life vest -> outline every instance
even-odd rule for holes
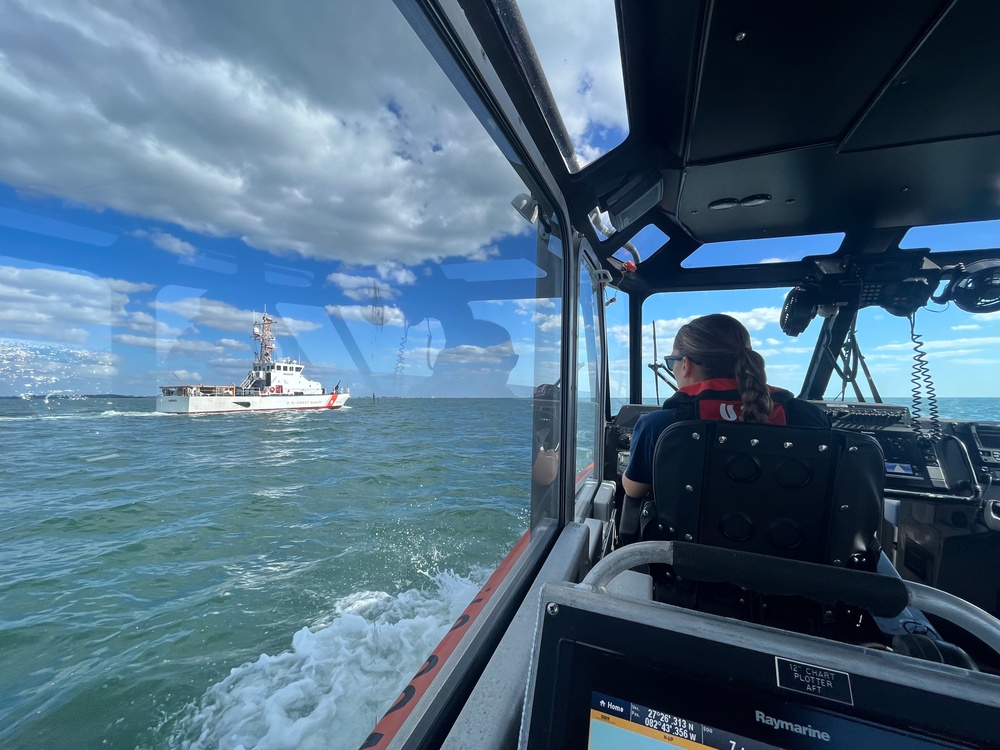
[[[742,417],[742,402],[736,379],[718,378],[702,381],[682,388],[664,402],[661,408],[675,410],[676,421],[693,420],[713,420],[736,421]],[[788,424],[786,405],[795,398],[789,391],[769,386],[773,403],[773,409],[768,420],[770,424],[783,425]]]

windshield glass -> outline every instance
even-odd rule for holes
[[[572,173],[577,171],[622,143],[628,135],[628,124],[615,3],[610,0],[586,0],[574,3],[570,13],[559,3],[523,2],[511,4],[520,14],[534,57],[522,48],[521,66],[530,71],[537,64],[544,77],[544,85],[536,85],[535,95],[555,137],[565,130],[573,156],[566,160],[566,166]],[[521,33],[506,7],[504,17],[511,34]]]
[[[348,5],[7,3],[0,39],[0,218],[0,420],[8,449],[0,573],[4,626],[0,745],[11,747],[196,748],[358,746],[529,525],[533,451],[556,451],[559,420],[538,440],[532,437],[535,387],[559,383],[562,252],[556,235],[543,242],[510,202],[528,190],[390,1]],[[554,471],[542,479],[550,496],[559,490]]]
[[[643,309],[643,402],[652,403],[661,402],[674,391],[662,381],[657,384],[649,364],[670,354],[674,336],[681,325],[698,316],[720,311],[740,319],[750,332],[754,348],[764,356],[769,383],[799,394],[824,320],[816,316],[801,335],[792,338],[783,333],[778,322],[787,289],[662,293],[646,299]],[[914,328],[923,358],[928,362],[934,393],[942,405],[942,416],[969,417],[959,402],[972,393],[981,398],[996,398],[1000,392],[991,371],[1000,358],[995,356],[1000,313],[973,314],[960,310],[956,305],[931,303],[916,312]],[[914,355],[916,351],[909,320],[873,306],[859,310],[855,338],[882,400],[909,405],[912,401]],[[834,374],[823,396],[828,399],[856,399],[855,391]],[[620,322],[608,321],[613,363],[616,339],[628,335],[625,317],[619,310]],[[866,399],[871,400],[872,392],[860,369],[859,384]],[[920,376],[920,388],[923,395],[925,380]]]
[[[773,289],[660,294],[646,299],[643,309],[642,363],[647,365],[656,361],[662,363],[665,356],[671,354],[674,337],[681,326],[699,316],[720,312],[728,314],[740,320],[750,333],[753,346],[765,358],[768,383],[798,393],[805,375],[813,348],[811,328],[795,340],[782,333],[779,324],[780,312],[786,290]],[[645,367],[643,373],[643,403],[660,403],[674,391],[664,383],[655,381],[653,368]]]

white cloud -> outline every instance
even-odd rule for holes
[[[412,285],[417,282],[416,275],[410,270],[401,266],[397,263],[390,261],[385,261],[377,265],[377,271],[380,279],[384,280],[400,286]]]
[[[780,307],[760,307],[745,311],[727,311],[723,313],[739,320],[750,331],[760,331],[768,325],[777,324],[780,316]],[[659,319],[655,321],[656,333],[659,341],[671,341],[681,327],[702,315],[689,316],[670,319]],[[653,326],[653,321],[643,326],[644,338],[647,330],[651,341]]]
[[[128,329],[142,333],[153,333],[163,337],[175,337],[181,333],[181,330],[173,327],[162,321],[157,321],[156,318],[148,313],[139,311],[130,314],[125,324]]]
[[[155,288],[154,284],[144,283],[138,283],[110,278],[102,279],[108,286],[111,290],[125,294],[130,294],[143,291],[149,291]]]
[[[445,351],[449,365],[494,367],[507,358],[515,354],[511,342],[484,347],[464,344],[445,350],[419,348],[413,352],[421,357],[428,352],[433,359]]]
[[[779,323],[781,309],[778,307],[759,307],[746,312],[729,312],[725,313],[740,320],[750,331],[757,331],[761,330],[768,325]]]
[[[193,245],[172,235],[158,231],[151,234],[151,241],[158,247],[170,253],[184,257],[192,257],[196,255],[198,251]]]
[[[249,361],[245,358],[221,357],[212,357],[207,360],[208,365],[220,372],[226,372],[234,374],[241,371],[246,371]]]
[[[255,316],[252,311],[242,310],[224,302],[203,297],[189,297],[178,300],[170,301],[158,300],[153,304],[158,312],[170,312],[190,321],[194,324],[208,326],[221,330],[250,330]]]
[[[533,320],[538,330],[544,332],[550,332],[559,331],[561,327],[561,318],[559,314],[549,315],[541,313],[535,313]]]
[[[37,337],[58,341],[81,344],[87,341],[93,326],[127,325],[131,316],[125,309],[129,301],[128,293],[150,289],[149,285],[113,279],[104,279],[89,275],[56,269],[0,266],[0,328],[11,334]]]
[[[190,297],[172,301],[156,300],[155,305],[157,311],[174,313],[191,322],[191,326],[205,326],[225,331],[249,332],[254,321],[259,319],[260,311],[244,310],[224,302],[204,297]],[[275,318],[273,329],[276,336],[296,334],[318,329],[320,325],[316,323],[283,316],[270,316]]]
[[[117,334],[112,336],[112,340],[118,343],[131,346],[137,346],[150,349],[155,350],[159,341],[157,337],[140,336],[129,334]]]
[[[391,285],[404,286],[415,284],[417,280],[416,275],[410,270],[401,266],[397,263],[387,261],[377,265],[376,270],[377,277],[370,275],[357,275],[340,272],[335,272],[328,275],[326,280],[340,288],[343,294],[351,299],[359,301],[380,300],[390,300],[398,297],[398,291]]]
[[[449,256],[483,257],[502,235],[528,231],[521,217],[496,195],[515,195],[524,188],[482,128],[390,2],[309,4],[290,9],[278,4],[231,2],[114,4],[68,0],[14,0],[5,4],[0,29],[0,150],[18,157],[0,161],[0,181],[29,194],[57,196],[99,210],[105,208],[173,224],[203,235],[232,236],[269,251],[376,264],[391,259],[405,265]],[[190,256],[196,248],[171,234],[153,234],[152,241],[169,252]],[[393,284],[407,283],[399,270],[386,271]]]
[[[203,379],[201,374],[197,371],[193,371],[182,369],[170,370],[170,373],[181,383],[198,383]]]
[[[159,340],[158,345],[164,350],[167,357],[172,357],[180,355],[191,355],[200,356],[216,354],[217,355],[224,353],[224,348],[216,343],[198,340],[181,338],[171,342],[167,341]],[[154,347],[158,344],[154,341]]]
[[[590,141],[597,132],[613,127],[627,132],[628,125],[626,116],[620,52],[617,37],[614,4],[600,0],[580,0],[571,4],[552,2],[519,3],[519,7],[567,129],[582,155],[589,160],[600,154]]]
[[[390,287],[384,286],[373,276],[358,276],[338,272],[327,275],[327,281],[339,287],[343,294],[351,299],[359,301],[374,300],[377,294],[380,299],[394,299],[398,293]]]

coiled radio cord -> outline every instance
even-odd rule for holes
[[[924,437],[919,421],[922,415],[922,403],[926,395],[926,402],[930,423],[930,431],[929,438],[935,442],[940,441],[942,436],[936,393],[923,346],[922,336],[915,331],[915,312],[908,316],[911,329],[911,338],[914,348],[914,358],[911,378],[912,408],[912,425],[919,436]]]

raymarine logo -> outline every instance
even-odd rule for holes
[[[733,405],[725,403],[721,403],[720,406],[720,414],[722,419],[726,421],[736,421],[738,417],[735,409]]]
[[[832,738],[828,732],[815,729],[809,725],[804,725],[798,724],[770,716],[759,710],[755,710],[755,721],[777,729],[794,733],[829,742]]]

